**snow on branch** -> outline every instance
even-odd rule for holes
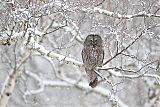
[[[30,45],[34,45],[33,49],[34,48],[38,50],[38,53],[39,51],[42,55],[46,55],[52,58],[56,58],[60,61],[62,61],[66,63],[71,63],[79,66],[83,65],[83,63],[74,59],[75,58],[70,58],[64,55],[58,54],[52,51],[50,51],[46,50],[43,46],[38,44],[38,40],[37,42],[34,38],[34,35],[36,35],[41,36],[45,34],[46,33],[44,33],[40,31],[36,28],[35,29],[31,28],[29,28],[25,31],[22,31],[18,33],[12,33],[14,34],[10,37],[6,36],[10,34],[3,34],[1,38],[0,39],[0,43],[1,45],[10,44],[13,42],[18,41],[19,39],[24,41],[24,46],[25,44],[27,48],[27,45],[32,44]],[[67,26],[64,27],[64,29],[68,32],[72,32],[70,33],[74,36],[76,36],[77,33],[71,28]],[[52,25],[57,26],[62,26],[61,24],[55,23]],[[32,33],[33,35],[31,35]]]
[[[134,45],[132,44],[135,44],[146,32],[152,28],[159,27],[160,25],[160,24],[156,24],[158,25],[149,26],[149,27],[142,30],[132,42],[127,45],[129,46],[127,46],[119,52],[118,52],[112,57],[102,64],[105,65],[107,64],[118,56],[121,55],[121,54],[132,46]]]
[[[130,78],[131,79],[143,77],[147,77],[156,79],[159,84],[160,84],[160,76],[155,74],[149,74],[145,72],[141,74],[127,75],[129,74],[123,74],[119,71],[115,71],[114,69],[111,69],[107,67],[104,66],[98,69],[105,70],[106,70],[114,76],[122,78]]]
[[[31,36],[32,33],[32,36],[42,37],[43,36],[50,33],[54,32],[55,30],[48,32],[43,32],[38,30],[38,28],[27,28],[26,31],[17,32],[11,31],[13,32],[9,31],[5,32],[0,32],[0,45],[9,45],[16,41],[21,40],[26,40],[24,41],[28,42],[28,40]],[[70,32],[73,37],[71,40],[72,42],[75,39],[80,42],[82,42],[83,41],[81,37],[78,33],[78,31],[77,27],[75,31],[73,28],[66,25],[60,24],[62,23],[53,22],[52,26],[59,28],[57,29],[61,28],[65,30],[66,32]],[[74,22],[73,25],[75,26],[77,25],[74,25]]]
[[[45,55],[52,58],[56,58],[60,61],[68,64],[70,63],[78,66],[82,66],[84,64],[82,62],[77,60],[73,58],[67,57],[67,56],[55,53],[56,52],[46,50],[45,47],[35,42],[36,43],[32,43],[34,44],[34,48],[40,53],[42,54],[40,55]]]
[[[94,8],[82,8],[82,11],[87,12],[94,13],[92,12],[97,12],[101,14],[102,14],[116,18],[121,19],[130,19],[136,17],[156,17],[160,18],[160,15],[152,14],[148,13],[147,15],[147,13],[143,11],[144,12],[140,12],[136,14],[130,15],[124,15],[117,13],[116,13],[106,10],[96,7],[92,7]]]
[[[29,90],[28,92],[28,90],[25,92],[23,97],[26,102],[27,102],[26,97],[26,96],[30,95],[37,94],[44,91],[44,88],[48,86],[55,87],[74,87],[74,86],[79,88],[83,90],[91,90],[93,92],[97,93],[101,95],[109,98],[112,97],[111,92],[107,89],[103,87],[97,87],[94,89],[88,86],[88,83],[83,82],[81,81],[77,83],[77,81],[69,78],[61,78],[64,80],[60,81],[62,80],[44,80],[39,77],[35,74],[31,72],[27,71],[25,71],[26,74],[31,77],[37,81],[38,81],[39,84],[38,84],[40,88],[35,90]],[[114,97],[117,103],[120,107],[130,107],[127,105],[116,96],[114,94],[113,98]]]

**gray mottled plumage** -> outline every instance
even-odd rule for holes
[[[102,42],[103,42],[101,37],[98,35],[90,34],[92,35],[88,35],[85,40],[84,43],[84,47],[82,51],[82,57],[85,69],[87,74],[89,78],[89,85],[93,88],[97,86],[98,80],[97,76],[98,76],[95,71],[95,68],[99,66],[102,66],[103,61],[104,57],[104,52]]]

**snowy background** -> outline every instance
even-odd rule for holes
[[[160,0],[1,0],[0,3],[0,81],[0,88],[1,92],[0,97],[0,107],[160,107]],[[88,34],[99,34],[102,38],[105,52],[104,65],[102,68],[98,68],[101,76],[99,79],[104,80],[94,89],[88,86],[88,82],[81,58],[81,51],[83,48],[83,41]]]

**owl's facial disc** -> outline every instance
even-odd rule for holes
[[[92,35],[88,35],[85,41],[85,46],[87,46],[98,47],[102,45],[102,40],[100,36],[99,35],[95,35],[91,34]]]

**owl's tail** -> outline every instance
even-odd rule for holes
[[[98,78],[96,77],[98,77],[97,73],[93,70],[86,70],[87,74],[89,78],[89,86],[92,86],[90,87],[95,88],[97,86],[98,82]]]
[[[94,81],[89,83],[89,87],[90,85],[93,89],[94,88],[97,86],[98,82],[98,78],[95,78]]]

